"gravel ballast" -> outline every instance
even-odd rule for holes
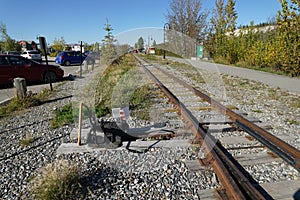
[[[53,130],[49,129],[50,121],[53,116],[52,111],[71,102],[73,98],[62,98],[73,94],[73,82],[67,82],[59,86],[55,99],[60,99],[39,106],[30,108],[11,117],[0,119],[0,142],[1,146],[0,159],[0,199],[33,199],[30,190],[30,181],[40,173],[40,169],[48,164],[62,160],[67,160],[80,168],[83,187],[85,190],[84,199],[199,199],[199,191],[219,187],[218,181],[210,168],[198,171],[190,171],[185,162],[203,157],[201,149],[196,152],[194,148],[188,147],[162,148],[153,148],[145,153],[133,153],[125,149],[119,150],[114,149],[98,150],[93,152],[56,155],[57,148],[64,142],[72,142],[69,136],[74,127],[73,125],[67,126]],[[273,134],[286,134],[295,139],[287,142],[300,150],[300,108],[291,106],[286,100],[300,97],[293,94],[284,92],[276,88],[272,88],[253,81],[242,84],[245,80],[230,76],[226,76],[230,83],[225,82],[227,94],[226,102],[232,104],[267,123],[271,124]],[[299,179],[299,173],[284,163],[277,163],[270,164],[262,164],[245,168],[250,172],[254,174],[254,178],[260,183]],[[21,141],[29,137],[35,138],[29,145],[22,145]],[[269,98],[271,93],[275,95],[284,94],[283,98],[275,97]],[[206,87],[208,91],[213,94],[210,87]],[[233,150],[232,154],[240,154]],[[241,135],[238,131],[235,135]],[[198,87],[205,87],[204,85]]]

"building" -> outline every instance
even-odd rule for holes
[[[68,45],[70,48],[70,50],[75,51],[80,51],[80,44],[68,44]],[[84,52],[84,48],[82,45],[82,52]]]
[[[23,51],[32,50],[37,50],[38,48],[38,44],[33,41],[27,41],[23,40],[18,42],[21,46],[21,50]]]

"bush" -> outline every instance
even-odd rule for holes
[[[59,52],[52,52],[54,53],[50,53],[50,57],[56,57],[57,56]]]

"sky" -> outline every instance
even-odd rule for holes
[[[21,40],[36,41],[37,36],[45,36],[48,44],[52,44],[54,40],[63,37],[67,43],[74,44],[80,41],[90,44],[97,42],[101,43],[101,41],[106,34],[104,27],[106,23],[106,18],[113,29],[112,33],[118,40],[120,44],[127,43],[132,45],[137,42],[139,37],[143,37],[146,43],[154,40],[159,44],[162,40],[162,31],[163,27],[166,22],[166,15],[170,7],[171,0],[153,0],[149,1],[141,0],[88,0],[84,1],[70,0],[28,0],[24,1],[16,0],[0,0],[0,23],[4,24],[10,37],[16,40]],[[266,22],[270,18],[276,16],[277,11],[281,9],[280,3],[276,0],[236,0],[236,10],[238,14],[237,25],[246,25],[253,21],[257,24],[261,22]],[[203,11],[212,11],[215,4],[215,0],[201,0]]]

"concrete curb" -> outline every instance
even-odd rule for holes
[[[7,99],[6,99],[0,102],[0,106],[4,106],[10,103],[13,98],[9,98]]]

